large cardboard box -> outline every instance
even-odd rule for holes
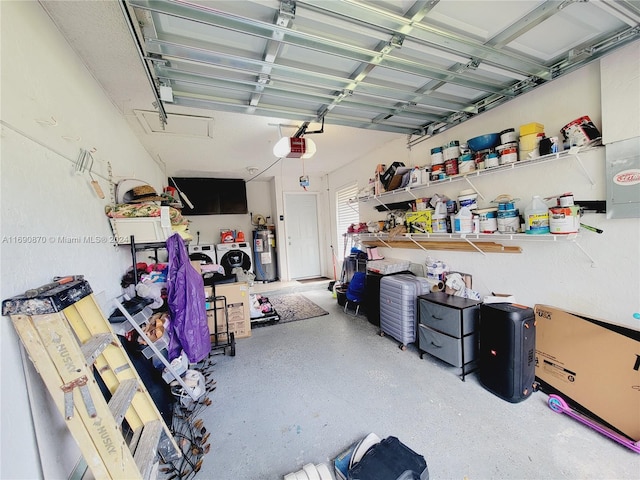
[[[536,377],[545,391],[549,385],[571,404],[599,418],[635,441],[640,440],[640,331],[608,323],[546,305],[536,305],[534,309],[537,321],[536,340]]]
[[[229,332],[233,332],[236,339],[250,337],[251,333],[250,308],[249,302],[250,300],[249,287],[246,282],[235,282],[237,283],[218,284],[214,286],[205,286],[205,293],[206,297],[217,296],[223,296],[226,298],[228,319],[229,323]],[[222,300],[216,303],[217,313],[217,317],[218,333],[226,331],[224,312]],[[207,314],[209,329],[212,335],[215,331],[216,318],[213,302],[210,302]],[[227,340],[226,335],[218,335],[218,340],[223,342]]]

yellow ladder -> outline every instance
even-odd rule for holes
[[[3,301],[3,315],[9,315],[30,358],[40,375],[78,445],[87,464],[96,479],[152,479],[157,475],[158,457],[175,459],[183,455],[120,342],[96,302],[89,284],[81,277],[69,277]],[[108,402],[94,376],[97,372],[112,395]],[[127,421],[131,434],[123,434],[122,419]]]

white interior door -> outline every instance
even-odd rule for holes
[[[284,199],[286,232],[287,238],[287,251],[289,271],[289,276],[292,280],[320,276],[321,272],[319,239],[318,232],[317,197],[312,194],[286,194]]]

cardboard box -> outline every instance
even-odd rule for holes
[[[397,169],[400,167],[404,167],[404,162],[393,162],[387,169],[380,177],[381,182],[386,190],[390,190],[389,185],[392,179],[396,174]]]
[[[250,300],[249,287],[246,282],[238,282],[234,283],[220,284],[205,287],[205,296],[210,297],[214,295],[219,296],[225,296],[227,304],[227,311],[229,326],[229,332],[233,332],[236,339],[250,337],[251,333],[250,310]],[[218,340],[223,342],[227,340],[226,335],[220,335],[221,332],[224,333],[226,329],[223,305],[223,301],[217,301],[214,310],[214,306],[211,302],[207,311],[208,322],[210,333],[214,335],[216,320],[216,308],[217,310],[217,322]]]
[[[536,377],[541,383],[543,390],[557,391],[568,403],[596,416],[635,441],[640,440],[640,331],[608,323],[546,305],[536,305],[534,310],[536,317]]]
[[[197,261],[194,260],[190,261],[191,264],[194,268],[199,274],[202,274],[201,269],[201,265],[200,261]]]

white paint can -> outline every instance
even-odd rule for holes
[[[577,233],[580,225],[579,214],[579,206],[573,206],[563,207],[561,206],[549,208],[549,229],[551,234],[564,234]]]
[[[562,207],[567,207],[574,206],[574,198],[572,194],[565,194],[559,197],[558,198],[558,205]]]
[[[500,162],[501,165],[512,163],[518,161],[518,152],[516,147],[512,147],[510,148],[506,148],[501,151]]]
[[[477,209],[477,198],[478,194],[473,189],[461,190],[458,198],[459,208],[467,207],[469,210],[473,210]]]
[[[497,219],[498,208],[493,206],[493,208],[489,208],[477,210],[476,214],[477,213],[479,217],[479,233],[494,233],[498,230]]]
[[[518,233],[520,230],[520,222],[519,213],[518,209],[510,209],[508,210],[498,210],[497,221],[497,227],[499,232],[503,234]]]

